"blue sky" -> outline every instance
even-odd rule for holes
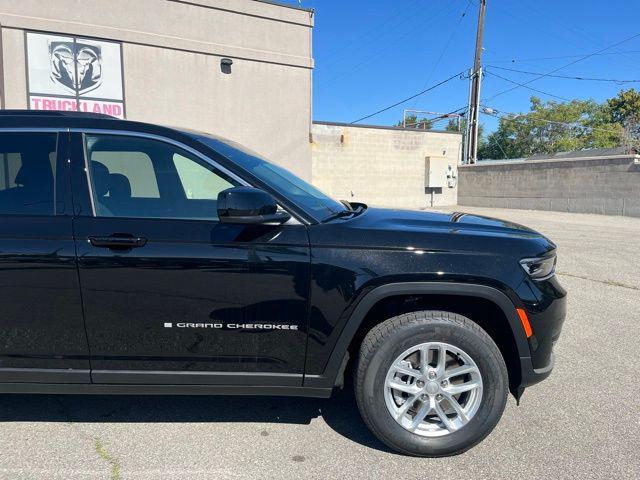
[[[472,66],[478,5],[476,0],[303,0],[302,6],[315,9],[314,50],[314,120],[350,122],[411,95]],[[488,0],[483,62],[491,73],[491,65],[535,72],[547,72],[640,32],[640,0]],[[619,46],[606,51],[607,55],[594,56],[561,70],[556,74],[624,79],[640,79],[640,36]],[[468,81],[456,79],[404,105],[369,119],[363,123],[390,125],[401,119],[403,107],[445,112],[467,105]],[[592,98],[599,101],[615,95],[621,88],[640,87],[640,83],[622,85],[615,83],[544,78],[532,83],[531,87],[565,98]],[[537,95],[544,99],[554,98],[521,88],[491,100],[490,106],[504,112],[528,112],[530,95]],[[482,97],[487,98],[514,85],[488,74],[483,81]],[[530,80],[534,76],[493,68],[495,73],[521,83]],[[495,128],[497,120],[486,116],[482,119],[489,131]]]

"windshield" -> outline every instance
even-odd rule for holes
[[[215,150],[220,154],[228,158],[283,195],[318,220],[322,220],[338,212],[347,210],[343,204],[327,196],[316,188],[285,169],[269,162],[262,158],[257,154],[233,142],[222,140],[206,135],[198,135],[197,139]]]

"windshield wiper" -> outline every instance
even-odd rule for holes
[[[340,204],[341,202],[349,211],[353,211],[354,210],[352,206],[348,201],[344,200],[340,200]]]
[[[359,204],[355,209],[346,210],[335,212],[323,219],[322,222],[323,223],[339,218],[347,217],[351,216],[355,216],[363,212],[366,208],[363,204]]]
[[[345,210],[341,211],[335,212],[330,215],[326,217],[322,220],[323,223],[326,222],[339,218],[350,216],[355,214],[356,213],[352,210]]]

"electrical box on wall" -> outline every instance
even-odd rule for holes
[[[450,159],[443,157],[425,157],[425,187],[430,188],[440,188],[447,187],[447,177],[449,169]]]

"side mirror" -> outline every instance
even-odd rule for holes
[[[222,223],[245,224],[283,224],[291,218],[289,214],[285,212],[278,212],[277,204],[274,198],[268,193],[256,188],[240,186],[230,188],[219,193],[217,200],[217,210],[219,219]]]

